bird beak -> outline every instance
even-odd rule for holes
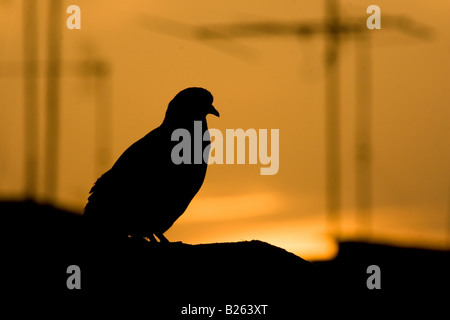
[[[214,116],[220,117],[220,113],[215,108],[212,104],[210,107],[210,109],[208,113],[211,114],[216,115]]]

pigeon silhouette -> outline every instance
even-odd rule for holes
[[[206,119],[208,113],[220,117],[219,113],[212,104],[213,98],[210,92],[203,88],[191,87],[181,91],[170,101],[162,124],[129,147],[119,158],[112,167],[97,180],[91,190],[84,212],[85,220],[91,228],[92,232],[102,236],[123,236],[142,237],[157,242],[154,236],[164,243],[170,242],[163,235],[184,212],[203,184],[207,169],[207,159],[203,159],[203,152],[209,155],[210,141]],[[178,129],[189,133],[190,138],[185,138],[172,134]],[[178,148],[181,142],[186,143],[190,148]],[[202,155],[200,160],[198,146],[201,146]],[[185,161],[174,160],[173,156],[184,159]]]

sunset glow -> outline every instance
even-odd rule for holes
[[[275,174],[260,175],[261,164],[221,164],[209,165],[203,186],[186,211],[166,234],[169,240],[190,243],[230,242],[258,239],[283,248],[305,259],[317,260],[330,259],[336,255],[338,243],[329,230],[330,218],[327,210],[326,85],[326,37],[321,33],[305,36],[276,34],[217,39],[195,38],[195,27],[216,27],[239,23],[273,22],[290,24],[324,22],[324,1],[216,1],[196,0],[152,1],[130,0],[126,2],[78,0],[76,4],[81,8],[81,29],[66,29],[66,12],[62,10],[60,99],[57,192],[51,202],[82,214],[91,187],[98,177],[110,168],[127,147],[161,124],[169,101],[182,89],[192,86],[206,87],[212,93],[220,118],[208,117],[208,126],[224,133],[229,129],[279,130],[279,157]],[[399,245],[443,249],[450,249],[450,23],[448,2],[401,1],[381,0],[376,3],[387,16],[405,16],[430,28],[433,36],[427,40],[411,35],[408,30],[381,24],[381,29],[370,31],[370,46],[362,48],[355,35],[347,34],[339,45],[339,162],[341,201],[338,218],[343,239],[362,239]],[[22,1],[0,1],[0,162],[0,198],[23,198],[26,184],[25,117],[23,71],[24,51],[23,44]],[[366,97],[371,105],[371,152],[367,157],[371,167],[369,228],[364,229],[357,203],[358,144],[357,104],[365,98],[358,95],[358,78],[368,70],[356,64],[365,48],[370,55],[370,94]],[[47,22],[47,0],[37,4],[38,74],[37,153],[35,163],[37,170],[37,201],[47,200],[46,179],[46,100]],[[357,17],[365,26],[366,10],[372,1],[347,0],[340,3],[340,14],[344,17]]]

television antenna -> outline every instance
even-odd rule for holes
[[[360,221],[361,235],[369,236],[371,227],[372,185],[372,176],[371,107],[371,75],[370,32],[376,33],[376,30],[369,30],[366,25],[367,15],[357,18],[342,18],[339,12],[338,0],[326,0],[325,11],[325,17],[324,21],[300,22],[295,23],[270,21],[203,26],[195,27],[159,18],[149,17],[145,20],[145,25],[150,29],[174,36],[186,38],[191,37],[201,41],[217,40],[232,41],[237,38],[292,36],[300,38],[306,38],[321,35],[325,37],[325,67],[326,71],[325,90],[325,114],[326,184],[326,203],[329,233],[339,239],[341,235],[340,217],[341,205],[341,161],[340,116],[339,108],[340,94],[340,73],[339,66],[340,46],[344,35],[354,35],[357,46],[357,90],[357,98],[355,132],[356,176],[356,210]],[[396,29],[413,37],[423,40],[430,40],[431,32],[430,28],[403,16],[381,15],[381,21],[382,29]],[[233,54],[246,48],[239,47],[233,42]]]

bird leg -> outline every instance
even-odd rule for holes
[[[150,241],[150,243],[158,243],[158,242],[153,234],[149,234],[147,237]]]
[[[160,243],[165,244],[166,244],[170,243],[168,239],[161,233],[158,233],[154,235],[159,238],[158,239],[160,240]]]

